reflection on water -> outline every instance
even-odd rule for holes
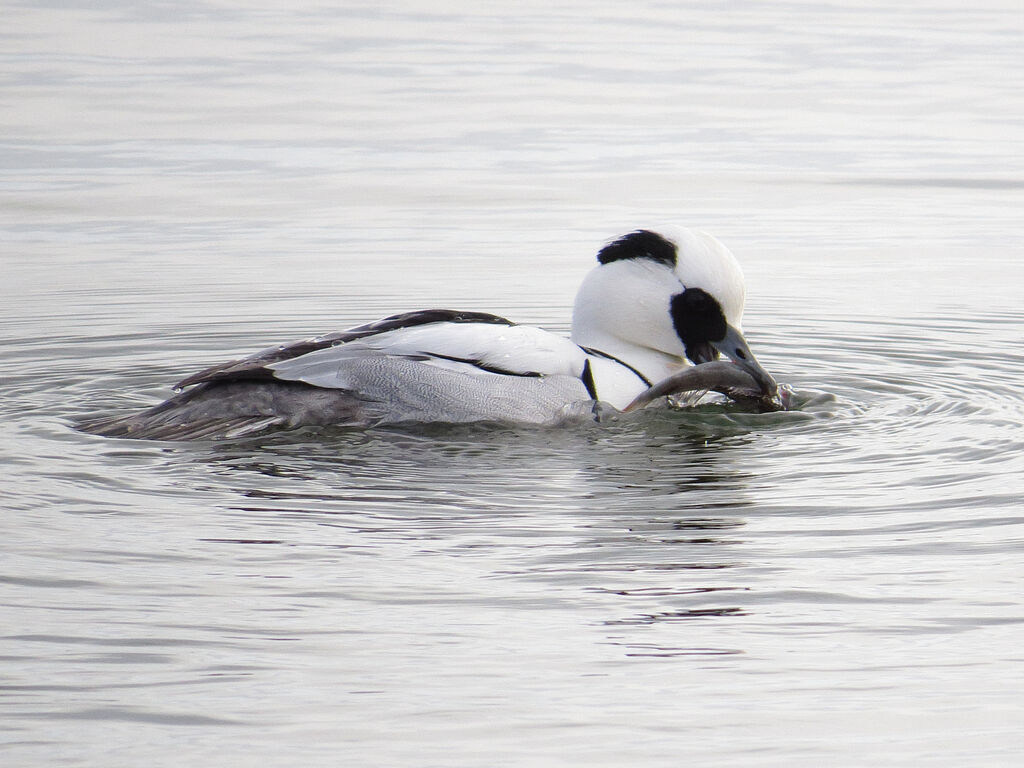
[[[1024,349],[1021,344],[1022,17],[1014,3],[965,7],[936,3],[706,5],[520,2],[513,16],[483,5],[250,8],[195,2],[174,9],[114,2],[86,9],[16,2],[5,10],[2,232],[0,454],[6,471],[0,548],[5,765],[183,764],[250,765],[254,751],[278,765],[720,765],[1015,765],[1020,751],[1019,637]],[[737,253],[749,278],[744,332],[762,364],[796,389],[796,411],[763,415],[712,405],[551,431],[490,428],[291,432],[245,441],[181,445],[96,439],[70,429],[86,413],[133,411],[167,398],[172,383],[210,363],[406,310],[439,306],[488,311],[565,334],[575,289],[604,239],[666,218],[716,233]]]
[[[605,641],[629,658],[736,654],[743,649],[652,644],[623,634],[625,628],[683,620],[747,615],[745,607],[719,604],[726,593],[750,591],[748,586],[719,586],[699,575],[743,565],[742,511],[753,503],[746,492],[750,478],[733,455],[752,441],[712,436],[719,413],[689,417],[644,416],[649,432],[634,424],[592,425],[580,430],[514,430],[481,426],[311,435],[308,442],[278,434],[258,447],[251,445],[174,448],[218,476],[245,500],[228,508],[277,531],[285,520],[343,531],[346,543],[323,545],[370,558],[394,558],[396,543],[405,542],[410,557],[437,556],[473,562],[486,558],[495,570],[487,577],[548,595],[581,590],[597,625],[614,628]],[[298,546],[278,533],[255,538],[210,540],[258,548]],[[459,596],[435,596],[432,601],[474,601],[473,591],[463,584]],[[468,468],[474,469],[454,486],[437,480]],[[726,432],[734,431],[736,417],[721,421]]]

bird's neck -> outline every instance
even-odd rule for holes
[[[685,359],[647,347],[643,347],[608,334],[594,333],[582,334],[573,332],[573,341],[583,348],[624,363],[653,384],[679,371],[688,364]]]

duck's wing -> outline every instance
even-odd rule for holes
[[[384,424],[439,422],[502,422],[552,424],[585,414],[591,386],[586,383],[589,363],[585,352],[566,338],[532,327],[515,325],[493,315],[433,310],[388,318],[375,324],[267,350],[253,356],[210,368],[182,381],[179,386],[197,385],[138,415],[86,422],[80,428],[96,434],[161,439],[184,439],[246,436],[274,428],[325,425],[366,427]]]
[[[363,361],[385,358],[475,376],[545,377],[564,376],[580,379],[585,373],[586,353],[568,339],[534,327],[491,322],[451,321],[444,320],[402,327],[311,350],[303,354],[265,363],[264,368],[277,380],[301,382],[319,387],[359,391],[360,387],[354,376]],[[409,368],[409,378],[417,375]]]
[[[493,372],[470,363],[427,356],[407,356],[370,351],[316,370],[295,371],[295,380],[277,379],[203,382],[142,413],[122,417],[91,419],[78,425],[85,432],[109,436],[169,440],[213,439],[245,437],[274,429],[313,426],[365,427],[420,423],[492,423],[553,425],[592,417],[587,392],[581,380],[570,376],[512,375]]]
[[[485,326],[514,326],[511,321],[493,314],[442,309],[429,309],[399,314],[341,332],[334,332],[288,344],[267,348],[251,356],[215,365],[198,372],[178,382],[174,388],[179,390],[199,383],[270,379],[276,378],[273,365],[359,340],[390,333],[399,330],[435,324],[477,324]]]

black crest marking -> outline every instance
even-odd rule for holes
[[[699,288],[689,288],[673,296],[670,305],[670,311],[675,331],[685,346],[687,358],[696,364],[712,361],[718,359],[718,352],[711,343],[725,338],[728,327],[726,319],[719,303],[712,295]]]
[[[647,258],[662,263],[670,267],[675,267],[677,258],[677,249],[675,245],[658,233],[647,230],[638,230],[623,236],[602,248],[598,255],[598,261],[602,264],[607,264],[618,260]]]

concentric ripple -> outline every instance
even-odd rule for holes
[[[858,507],[884,497],[891,503],[894,490],[921,503],[945,504],[951,487],[977,482],[978,504],[997,489],[990,484],[992,474],[1019,472],[1024,444],[1019,424],[1024,423],[1024,399],[1017,371],[1024,370],[1019,330],[1022,317],[1007,313],[988,316],[945,318],[914,318],[880,321],[844,317],[820,324],[816,335],[797,328],[782,329],[765,341],[766,356],[782,360],[795,373],[787,379],[796,389],[799,412],[818,418],[789,422],[774,454],[784,468],[781,481],[788,499],[821,500],[820,475],[828,476],[829,505],[835,503],[837,489],[847,504]],[[813,467],[819,488],[809,481],[801,482],[808,467]]]

